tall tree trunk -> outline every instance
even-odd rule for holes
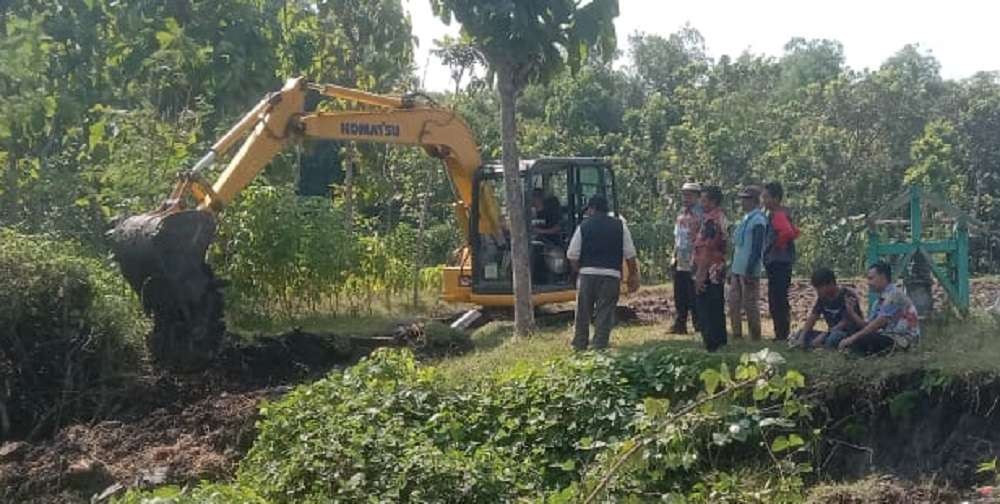
[[[344,186],[345,211],[347,223],[347,230],[349,234],[353,234],[354,220],[353,181],[354,173],[357,156],[357,152],[353,144],[348,147],[348,161],[345,174]]]
[[[498,84],[501,103],[502,135],[502,159],[509,228],[511,237],[511,247],[513,274],[515,329],[515,336],[528,336],[534,329],[534,315],[531,294],[529,237],[527,230],[521,180],[519,176],[519,156],[517,142],[517,130],[515,117],[517,88],[512,71],[501,70],[498,74]]]
[[[424,185],[423,192],[420,196],[421,200],[420,205],[420,211],[418,222],[416,256],[414,260],[412,304],[415,309],[418,305],[421,286],[420,272],[425,260],[425,237],[426,223],[429,206],[430,196],[434,186],[435,179],[434,175],[437,167],[429,164]]]

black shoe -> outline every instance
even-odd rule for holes
[[[687,331],[686,324],[675,323],[672,327],[670,332],[673,334],[682,335],[686,335]]]

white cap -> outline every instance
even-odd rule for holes
[[[684,192],[702,192],[701,184],[694,182],[687,182],[683,184],[681,190]]]

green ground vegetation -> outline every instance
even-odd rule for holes
[[[634,325],[617,328],[610,352],[576,354],[569,349],[570,326],[549,326],[531,337],[515,339],[510,322],[492,322],[473,333],[474,350],[461,356],[418,362],[405,353],[382,351],[356,366],[297,389],[288,396],[263,408],[260,435],[232,484],[158,490],[172,502],[213,502],[203,497],[216,487],[219,496],[238,495],[269,502],[321,502],[362,498],[427,502],[484,500],[520,500],[543,502],[582,502],[594,493],[596,501],[640,501],[657,496],[675,502],[824,502],[825,496],[856,495],[875,488],[883,495],[905,494],[911,486],[889,485],[876,479],[847,485],[818,482],[811,475],[812,456],[820,435],[807,396],[828,386],[874,390],[895,377],[921,372],[923,387],[940,387],[957,379],[1000,375],[998,321],[981,313],[967,320],[928,324],[922,344],[910,351],[879,358],[853,358],[837,352],[790,350],[771,341],[735,341],[716,354],[705,354],[696,338],[671,335],[660,325]],[[123,502],[141,502],[152,495],[133,491]],[[743,396],[738,388],[751,377],[753,382]]]

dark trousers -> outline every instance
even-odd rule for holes
[[[789,293],[792,265],[788,263],[772,263],[767,265],[768,285],[768,295],[769,311],[774,325],[775,339],[786,340],[790,332],[790,314]]]
[[[695,329],[698,330],[700,326],[696,308],[696,298],[693,275],[690,271],[675,271],[674,276],[673,291],[676,313],[675,326],[686,329],[689,312],[690,313]]]
[[[852,352],[864,355],[873,355],[887,352],[893,349],[895,345],[894,339],[881,331],[866,335],[856,341],[849,347]]]
[[[619,278],[609,276],[581,274],[578,281],[574,337],[572,341],[573,348],[577,350],[585,350],[589,347],[591,321],[593,318],[595,329],[593,348],[598,349],[605,349],[609,343],[610,334],[615,322],[615,310],[619,299],[621,282]]]
[[[707,350],[714,351],[723,346],[727,343],[724,288],[722,284],[707,283],[703,292],[697,295],[696,302],[702,337]]]

